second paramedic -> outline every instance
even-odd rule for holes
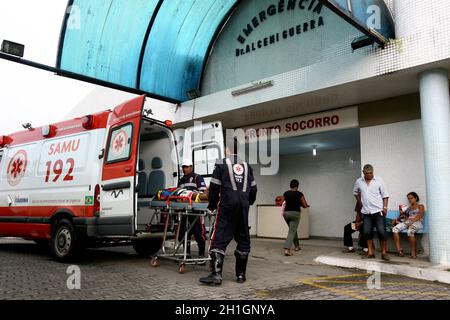
[[[226,249],[233,237],[238,244],[234,253],[236,259],[235,270],[238,284],[246,281],[246,271],[249,253],[250,253],[250,238],[248,221],[249,207],[256,201],[257,188],[252,169],[247,163],[237,158],[237,140],[234,140],[232,150],[228,147],[226,149],[226,158],[218,161],[214,170],[209,190],[209,210],[217,210],[217,215],[213,233],[211,239],[210,251],[212,272],[206,277],[200,279],[201,283],[220,285],[222,282],[222,271]]]
[[[201,193],[206,193],[207,191],[206,183],[201,175],[197,174],[193,170],[193,165],[192,161],[188,159],[184,159],[182,164],[183,176],[180,180],[178,188],[181,188]],[[190,233],[189,234],[189,238],[193,234],[198,245],[199,253],[199,258],[205,257],[205,234],[204,221],[203,217],[199,217],[195,223]],[[186,229],[186,223],[185,218],[183,218],[180,231]],[[190,241],[188,241],[187,252],[188,256],[191,254],[190,245]],[[194,223],[196,216],[189,216],[189,222]],[[180,241],[184,238],[184,233],[180,233],[179,240]]]

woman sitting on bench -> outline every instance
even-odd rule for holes
[[[424,217],[425,209],[424,205],[419,203],[419,197],[416,192],[412,192],[407,195],[409,205],[406,209],[399,205],[400,217],[393,221],[393,225],[395,225],[392,230],[394,240],[398,254],[398,256],[403,257],[404,255],[400,242],[400,237],[399,233],[407,229],[407,235],[409,239],[411,246],[411,259],[417,259],[416,250],[416,240],[415,235],[419,230],[423,229]]]

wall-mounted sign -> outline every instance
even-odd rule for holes
[[[259,49],[270,46],[282,41],[297,37],[321,27],[325,24],[324,19],[321,15],[323,4],[317,0],[280,0],[273,4],[269,5],[266,9],[261,11],[257,14],[242,28],[242,32],[237,36],[238,46],[236,49],[236,58],[253,52]],[[275,16],[283,13],[298,10],[314,13],[314,18],[296,22],[295,24],[283,30],[270,30],[273,32],[259,39],[253,40],[248,39],[255,30],[259,28]]]
[[[358,112],[358,108],[355,107],[342,109],[292,118],[279,120],[266,123],[258,124],[243,128],[245,132],[246,139],[251,142],[258,139],[263,140],[267,138],[272,130],[278,133],[280,138],[284,138],[311,134],[343,129],[355,128],[359,127]]]

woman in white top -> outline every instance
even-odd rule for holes
[[[425,209],[424,205],[419,203],[419,197],[416,192],[412,192],[407,195],[409,203],[408,209],[404,210],[403,211],[402,206],[399,206],[400,216],[393,223],[394,226],[392,230],[395,244],[397,249],[398,255],[403,258],[404,254],[400,242],[400,237],[399,233],[407,229],[407,235],[409,239],[411,246],[411,259],[417,259],[416,250],[416,240],[415,235],[419,230],[423,229],[424,217]]]

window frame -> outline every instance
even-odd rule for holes
[[[110,128],[109,133],[108,142],[106,147],[105,156],[105,165],[113,164],[118,163],[129,161],[131,159],[132,151],[132,143],[134,135],[134,123],[130,122],[128,122],[112,128]],[[127,158],[122,158],[109,161],[108,160],[109,152],[112,140],[112,136],[114,132],[119,130],[130,125],[131,125],[130,146],[129,152]]]
[[[213,172],[210,173],[212,174],[202,174],[195,171],[195,152],[201,150],[205,150],[210,149],[208,148],[215,149],[216,149],[219,156],[220,158],[220,149],[218,145],[216,144],[208,144],[210,145],[205,145],[197,147],[192,149],[192,160],[194,172],[195,172],[201,175],[205,178],[210,178],[213,176]],[[208,171],[208,157],[206,157],[206,167]],[[206,150],[206,155],[207,155],[207,151]]]

